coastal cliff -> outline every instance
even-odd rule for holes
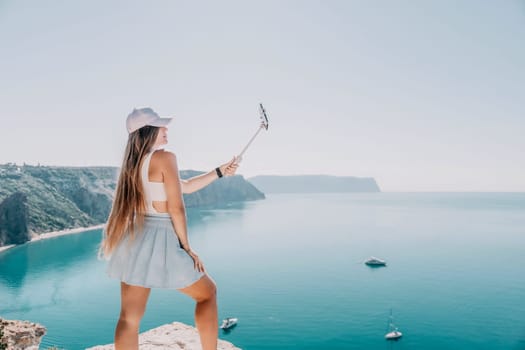
[[[239,175],[230,177],[226,177],[212,183],[206,187],[194,193],[184,195],[184,200],[186,207],[193,208],[215,205],[237,201],[250,201],[264,199],[265,197],[264,193],[262,192],[251,183],[245,180],[243,176]],[[201,171],[187,170],[180,171],[180,178],[185,179],[205,173]]]
[[[18,191],[8,196],[4,201],[0,202],[0,246],[2,246],[5,241],[11,244],[22,244],[30,239],[28,232],[28,217],[27,198],[26,194]]]
[[[109,214],[120,168],[112,167],[67,167],[18,165],[11,163],[0,165],[0,246],[23,243],[42,233],[97,225],[105,222]],[[240,174],[230,177],[226,177],[197,192],[183,196],[187,208],[218,205],[234,201],[246,201],[264,199],[264,194],[247,181]],[[192,170],[182,170],[179,175],[184,179],[204,173]]]

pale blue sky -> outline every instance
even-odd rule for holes
[[[134,107],[150,106],[163,115],[175,115],[169,133],[169,148],[177,154],[181,169],[211,169],[240,151],[258,127],[257,105],[262,100],[270,117],[270,130],[259,135],[245,156],[238,173],[248,177],[261,174],[325,174],[374,177],[384,191],[525,191],[525,1],[209,1],[197,2],[165,1],[0,1],[0,163],[10,162],[51,165],[120,165],[126,137],[125,118]]]

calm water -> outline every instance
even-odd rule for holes
[[[375,194],[293,194],[269,195],[267,200],[229,206],[225,208],[188,213],[192,245],[206,263],[208,271],[218,284],[219,317],[236,316],[240,324],[231,332],[220,336],[245,349],[525,349],[525,194],[454,193],[438,194],[379,193]],[[119,312],[119,283],[105,276],[103,262],[96,260],[96,248],[101,236],[100,229],[28,244],[0,253],[0,315],[8,319],[27,319],[45,325],[49,331],[43,339],[42,348],[54,345],[68,349],[78,349],[112,342],[114,329]],[[193,324],[193,301],[187,297],[170,290],[152,290],[140,331],[174,321]],[[390,307],[404,338],[394,343],[384,341]],[[361,262],[371,254],[388,260],[388,268],[370,269]]]

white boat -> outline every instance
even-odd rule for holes
[[[237,318],[227,318],[223,320],[222,323],[220,327],[221,329],[226,330],[231,328],[237,324],[238,320]]]
[[[393,322],[392,310],[390,310],[390,316],[389,320],[388,331],[384,338],[387,340],[396,340],[402,337],[402,334],[398,329]]]
[[[386,334],[385,337],[388,340],[393,340],[398,339],[402,337],[402,333],[397,330],[397,328],[395,328],[395,330]]]
[[[370,258],[365,261],[365,264],[369,266],[386,266],[386,261],[372,256]]]

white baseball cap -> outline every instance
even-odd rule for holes
[[[126,126],[129,134],[147,125],[152,126],[161,127],[165,126],[169,124],[173,118],[171,117],[160,117],[152,108],[146,107],[147,108],[134,109],[128,116],[126,122]]]

